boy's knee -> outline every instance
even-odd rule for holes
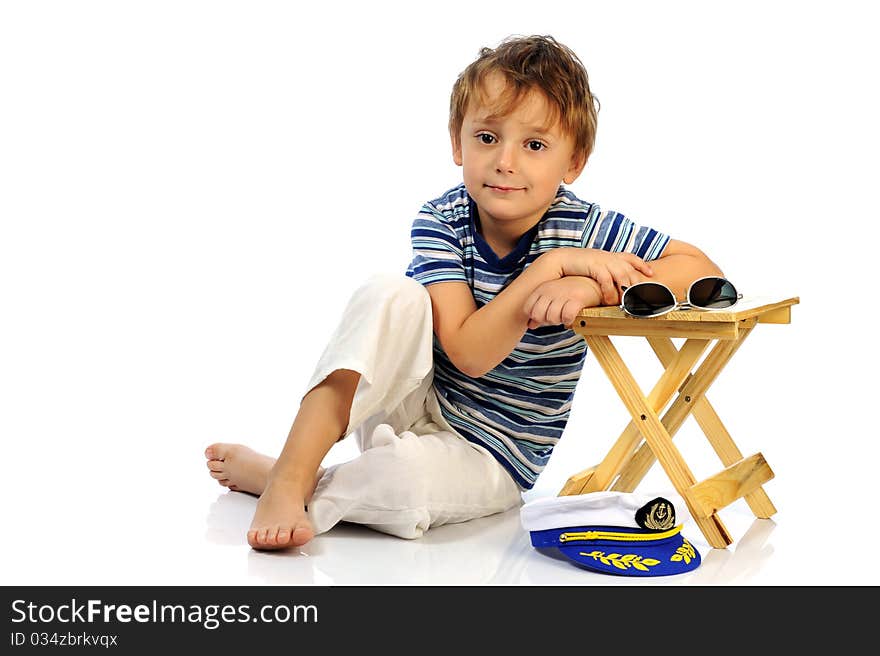
[[[369,278],[355,293],[359,296],[366,295],[372,298],[377,302],[391,302],[396,305],[400,304],[413,309],[426,306],[430,308],[430,296],[423,285],[411,278],[404,275],[390,274],[376,274]]]

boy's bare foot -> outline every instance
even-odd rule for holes
[[[297,490],[295,486],[285,481],[274,481],[269,483],[259,500],[255,514],[247,534],[248,543],[255,549],[280,549],[305,545],[314,537],[314,530],[306,512],[305,506],[307,502]]]
[[[239,444],[217,443],[209,446],[205,452],[208,467],[212,476],[222,485],[232,490],[246,492],[260,496],[254,517],[247,535],[248,542],[254,549],[279,549],[304,545],[314,537],[314,531],[304,508],[324,470],[320,467],[308,496],[304,499],[294,486],[285,481],[270,482],[270,475],[275,459]]]
[[[257,452],[241,444],[215,443],[206,448],[205,454],[210,475],[217,480],[219,484],[232,490],[247,492],[258,496],[262,494],[266,486],[268,475],[275,462],[274,458]]]

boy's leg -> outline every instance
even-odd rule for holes
[[[256,452],[242,445],[214,444],[207,449],[208,465],[214,478],[231,489],[259,495],[260,499],[247,538],[251,547],[268,549],[306,544],[315,534],[304,510],[322,470],[319,464],[346,427],[352,400],[360,376],[357,372],[341,369],[333,372],[306,394],[303,400],[280,456],[276,459]]]
[[[317,533],[322,533],[341,521],[357,523],[403,538],[418,538],[429,528],[448,523],[456,523],[505,511],[521,504],[521,493],[513,478],[493,456],[456,434],[441,430],[420,435],[408,430],[397,434],[390,424],[381,424],[373,431],[370,448],[355,459],[329,467],[319,482],[309,503],[309,513]]]
[[[303,545],[315,535],[306,513],[305,506],[315,486],[317,473],[323,459],[336,441],[343,435],[349,420],[349,413],[360,374],[353,371],[341,369],[332,372],[304,397],[282,452],[269,473],[266,488],[260,497],[256,512],[247,535],[249,544],[256,548],[273,548]]]
[[[368,418],[396,407],[408,395],[419,388],[432,367],[432,325],[430,299],[425,289],[418,283],[402,276],[376,276],[354,293],[336,331],[319,361],[281,455],[267,468],[270,458],[222,444],[212,445],[207,452],[212,476],[225,485],[262,495],[247,539],[254,548],[271,549],[303,545],[315,534],[304,508],[319,476],[320,463],[336,440],[354,430]],[[224,464],[223,453],[245,465]]]

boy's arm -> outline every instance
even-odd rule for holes
[[[539,284],[561,278],[562,272],[554,250],[538,258],[491,301],[478,310],[470,287],[464,282],[448,282],[432,284],[427,287],[432,303],[434,330],[444,350],[454,365],[463,373],[471,377],[478,377],[489,371],[510,354],[521,339],[528,325],[529,316],[524,307],[525,301]]]
[[[660,257],[650,261],[652,272],[650,277],[636,271],[633,275],[636,279],[631,279],[631,284],[638,282],[649,280],[663,283],[670,288],[679,300],[685,300],[688,286],[696,279],[707,276],[723,276],[722,270],[697,247],[684,241],[670,239]],[[589,276],[592,263],[588,253],[583,249],[573,248],[561,248],[560,253],[561,267],[564,276]],[[619,304],[619,289],[617,300],[609,300],[606,295],[605,304]]]
[[[432,301],[434,330],[445,352],[459,371],[471,377],[479,377],[492,369],[512,352],[527,329],[548,324],[532,320],[536,305],[541,309],[543,318],[559,312],[572,315],[582,307],[600,305],[605,296],[616,298],[615,281],[626,280],[628,285],[653,273],[653,267],[631,253],[614,253],[593,249],[570,249],[558,248],[547,252],[538,258],[493,299],[478,310],[469,285],[462,282],[433,283],[427,288]],[[581,277],[561,281],[565,276],[562,266],[562,252],[568,250],[583,251],[585,257],[580,257],[572,264],[585,270]],[[556,284],[550,291],[554,297],[545,305],[543,300],[535,304],[535,290]],[[603,291],[604,285],[596,277],[606,280],[611,292]],[[556,301],[563,297],[563,308],[556,308]]]
[[[546,282],[538,286],[526,302],[525,308],[530,318],[528,325],[530,329],[546,325],[571,324],[580,309],[600,305],[617,305],[620,301],[621,285],[629,286],[647,280],[662,282],[672,289],[678,299],[684,299],[687,288],[695,279],[711,275],[723,275],[720,269],[699,249],[685,242],[670,239],[660,258],[650,261],[651,269],[650,276],[634,268],[623,279],[610,277],[607,271],[595,268],[595,262],[590,253],[584,249],[568,248],[559,249],[562,268],[566,275],[558,280]],[[602,279],[601,283],[593,277]]]

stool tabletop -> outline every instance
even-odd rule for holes
[[[753,318],[759,323],[790,324],[790,307],[799,303],[799,296],[744,296],[733,307],[719,310],[706,310],[686,309],[673,311],[657,317],[647,318],[632,317],[616,306],[601,306],[581,309],[571,326],[576,333],[587,335],[656,335],[728,338],[735,338],[738,333],[738,326],[742,321]]]

